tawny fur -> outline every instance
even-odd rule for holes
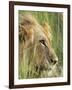
[[[33,69],[37,71],[34,71],[40,73],[37,75],[34,74],[36,76],[32,77],[30,76],[34,73],[28,69],[28,74],[27,78],[42,77],[52,77],[59,76],[59,73],[57,73],[57,69],[56,65],[57,67],[58,58],[51,44],[52,36],[50,32],[50,28],[51,29],[48,23],[45,22],[43,25],[40,25],[36,19],[30,14],[26,14],[28,15],[23,15],[22,17],[22,14],[19,18],[20,22],[19,23],[19,62],[21,63],[27,59],[25,57],[27,53],[29,57],[28,58],[28,62],[30,63],[27,63],[33,66],[32,69],[33,71]],[[45,45],[42,43],[43,41],[41,40],[45,40],[44,41],[46,45]],[[32,73],[29,73],[30,72]]]

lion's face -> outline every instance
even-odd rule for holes
[[[44,25],[37,24],[39,23],[32,17],[31,16],[29,17],[26,16],[23,20],[24,21],[20,23],[19,28],[19,37],[20,41],[19,41],[20,43],[19,48],[21,53],[22,51],[22,55],[21,57],[25,58],[24,55],[27,54],[28,54],[29,58],[29,63],[33,63],[31,64],[35,65],[36,71],[38,70],[42,71],[44,70],[48,70],[48,71],[52,69],[56,64],[58,62],[58,58],[52,46],[51,41],[52,40],[51,33],[49,31],[50,28],[49,25],[48,26],[46,22]]]

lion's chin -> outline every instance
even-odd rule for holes
[[[46,66],[45,70],[44,68],[41,75],[41,77],[57,77],[58,75],[57,74],[57,70],[56,72],[57,65],[51,65],[49,64],[47,68]]]

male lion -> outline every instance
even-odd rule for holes
[[[27,14],[25,15],[21,15],[19,18],[19,78],[30,78],[51,77],[59,76],[57,68],[58,58],[53,48],[51,43],[52,37],[50,31],[50,26],[46,22],[42,25],[40,25],[36,19],[31,14]]]

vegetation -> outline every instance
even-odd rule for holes
[[[57,55],[59,60],[59,64],[62,70],[63,64],[63,15],[60,11],[59,13],[53,12],[45,12],[31,11],[24,11],[20,10],[19,12],[19,16],[21,14],[30,13],[35,17],[40,24],[44,24],[42,23],[47,22],[50,26],[51,28],[52,38],[53,36],[52,45]],[[34,70],[33,67],[31,69],[32,64],[31,62],[31,65],[28,66],[27,62],[28,64],[27,60],[28,61],[27,59],[26,61],[22,61],[24,62],[19,66],[19,77],[20,79],[27,78],[32,78],[32,76],[27,77],[27,74],[29,72],[27,72],[29,68],[29,71]],[[38,77],[38,73],[33,71],[32,74],[34,79],[36,77]],[[27,57],[29,52],[27,52],[27,49],[25,53],[26,53],[27,53],[26,56],[27,54]],[[35,77],[34,76],[35,74]]]

